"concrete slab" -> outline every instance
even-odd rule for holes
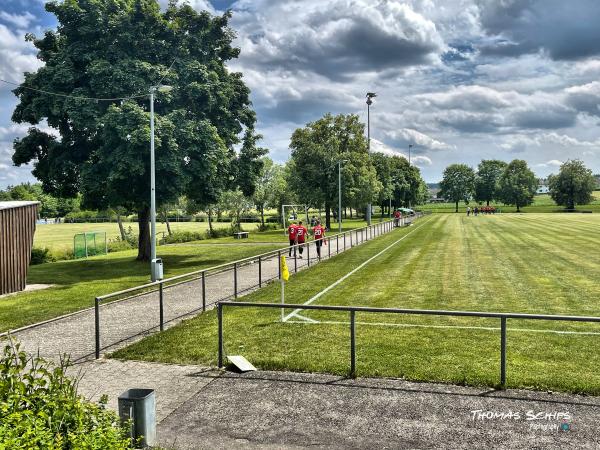
[[[243,374],[197,374],[211,380],[159,424],[158,435],[162,445],[176,449],[287,448],[444,448],[453,449],[496,448],[505,449],[600,448],[600,398],[519,390],[493,391],[489,389],[425,383],[415,383],[390,379],[365,379],[349,380],[329,375],[287,373],[281,372],[250,372]]]

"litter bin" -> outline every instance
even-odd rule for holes
[[[144,447],[154,445],[156,440],[155,393],[153,389],[130,389],[122,393],[118,398],[118,404],[119,416],[122,421],[126,421],[131,420],[131,430],[130,435],[135,444],[140,437],[139,444]]]

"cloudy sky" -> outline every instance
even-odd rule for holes
[[[597,173],[600,169],[600,0],[236,0],[189,0],[193,7],[218,12],[230,7],[234,13],[231,25],[237,32],[242,55],[231,67],[244,73],[259,118],[258,128],[275,161],[285,161],[289,156],[289,138],[294,129],[327,113],[357,113],[366,121],[365,92],[374,90],[378,95],[371,109],[372,150],[407,154],[408,144],[413,144],[413,161],[420,166],[427,181],[438,181],[445,166],[459,161],[475,166],[482,159],[525,159],[540,177],[556,171],[562,160],[580,158]],[[40,33],[46,28],[54,26],[54,18],[43,11],[43,0],[4,0],[0,2],[0,78],[16,82],[21,81],[23,71],[35,70],[39,63],[23,37],[26,32]],[[10,161],[12,140],[27,128],[10,123],[10,115],[16,103],[9,86],[0,83],[0,187],[32,179],[28,167],[13,168]]]

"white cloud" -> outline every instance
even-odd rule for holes
[[[446,150],[455,148],[453,146],[441,141],[435,139],[425,134],[413,129],[403,128],[402,129],[391,131],[385,133],[387,137],[395,141],[405,142],[407,147],[408,144],[430,150]],[[414,150],[418,152],[418,149]]]
[[[560,167],[563,163],[562,161],[556,160],[551,160],[544,163],[537,164],[537,167],[541,167],[545,168],[550,167]]]
[[[371,138],[371,151],[385,154],[389,156],[397,156],[402,157],[408,160],[408,155],[398,150],[393,148],[378,140]],[[432,165],[432,160],[428,156],[422,155],[411,155],[411,163],[419,167]]]
[[[6,22],[10,23],[20,28],[25,28],[29,26],[33,22],[36,20],[36,17],[29,12],[28,11],[23,14],[11,14],[5,11],[0,11],[0,20]]]

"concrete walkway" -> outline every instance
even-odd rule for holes
[[[424,448],[441,449],[600,449],[600,398],[519,390],[502,391],[431,383],[415,383],[392,379],[361,379],[351,380],[329,375],[279,372],[255,372],[242,375],[195,366],[183,366],[127,361],[100,360],[79,365],[84,375],[80,382],[80,391],[94,400],[100,397],[99,387],[110,396],[109,406],[116,408],[116,397],[129,387],[155,388],[157,399],[158,439],[163,447],[175,449],[296,448],[385,449]]]

